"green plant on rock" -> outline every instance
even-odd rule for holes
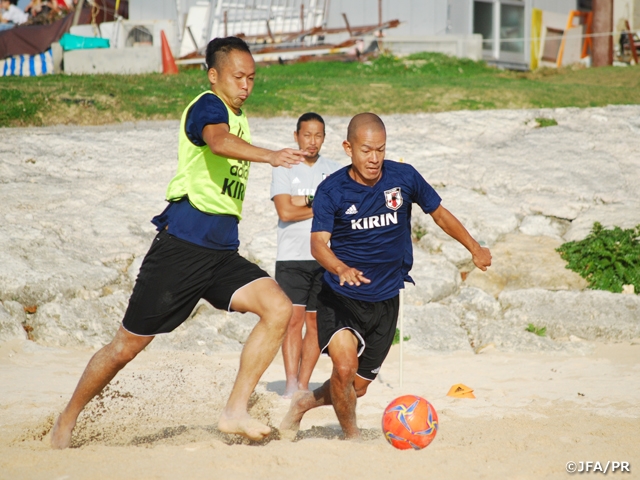
[[[531,323],[529,323],[527,328],[525,330],[529,332],[533,333],[541,337],[546,336],[546,327],[538,327]]]
[[[392,345],[395,345],[400,343],[400,332],[399,328],[396,328]],[[411,337],[407,335],[406,335],[403,337],[403,341],[407,341],[410,340]]]
[[[412,238],[416,241],[420,241],[427,233],[427,232],[426,228],[418,224],[415,224],[412,229]]]
[[[565,243],[556,249],[564,260],[568,262],[566,268],[573,270],[589,282],[589,288],[609,291],[618,293],[622,291],[624,285],[634,285],[635,291],[640,293],[640,224],[631,229],[622,229],[616,226],[612,229],[605,229],[600,223],[596,221],[590,233],[584,240]]]
[[[540,117],[535,119],[535,120],[538,125],[537,129],[538,128],[542,128],[546,127],[557,126],[558,124],[556,120],[552,118],[551,118]]]

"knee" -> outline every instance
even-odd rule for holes
[[[121,368],[133,360],[141,350],[138,346],[128,342],[124,342],[119,339],[115,339],[109,346],[111,360]]]
[[[339,362],[335,362],[333,370],[334,372],[334,377],[339,383],[344,384],[352,384],[355,378],[356,373],[357,369],[357,362],[353,362],[348,359],[343,359]]]
[[[286,329],[291,319],[293,311],[293,307],[291,301],[286,296],[282,295],[277,298],[274,298],[270,306],[265,310],[269,312],[268,319],[269,323],[275,328]]]

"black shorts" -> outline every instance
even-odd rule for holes
[[[147,336],[171,332],[187,319],[200,299],[204,298],[216,308],[231,311],[231,300],[236,291],[254,281],[270,276],[257,266],[239,255],[237,251],[225,251],[208,249],[179,239],[163,231],[156,236],[150,249],[144,259],[122,323],[124,328],[132,334]]]
[[[399,296],[379,302],[369,302],[352,299],[337,293],[323,281],[322,289],[318,297],[318,307],[317,320],[319,343],[322,353],[327,353],[329,343],[335,334],[344,329],[350,329],[358,339],[358,358],[359,362],[357,375],[367,380],[374,380],[392,345],[395,334],[399,309]]]
[[[321,289],[324,270],[316,260],[308,261],[277,261],[275,269],[275,279],[294,305],[306,307],[306,311],[314,313],[317,309],[317,296]]]

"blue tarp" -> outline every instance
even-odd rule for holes
[[[88,37],[69,34],[70,33],[65,33],[62,37],[59,42],[63,49],[66,51],[82,49],[109,48],[110,44],[109,39],[106,39],[94,37]]]

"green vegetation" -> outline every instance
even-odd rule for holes
[[[416,224],[414,224],[412,230],[412,237],[414,241],[419,241],[427,234],[427,230],[422,225]]]
[[[588,281],[590,288],[622,293],[623,285],[634,285],[635,291],[640,293],[640,224],[632,229],[622,229],[618,226],[608,230],[596,221],[590,233],[584,240],[565,243],[557,249],[563,259],[568,262],[566,267],[576,272]]]
[[[527,331],[535,334],[542,337],[546,336],[546,327],[538,327],[531,323],[529,323],[527,328],[525,330]]]
[[[569,69],[549,69],[528,73],[504,71],[489,67],[484,63],[432,53],[422,53],[400,59],[387,54],[365,63],[322,62],[264,66],[259,67],[252,96],[245,105],[250,117],[298,116],[300,112],[313,110],[325,115],[348,115],[367,110],[383,114],[477,109],[582,107],[640,103],[640,66]],[[88,75],[76,76],[54,75],[39,77],[5,77],[0,80],[0,96],[3,106],[0,110],[0,126],[19,126],[65,124],[100,124],[136,120],[178,119],[184,107],[198,93],[209,88],[205,73],[198,69],[184,69],[177,75]]]
[[[400,331],[397,327],[396,329],[392,345],[395,345],[400,343]],[[409,341],[411,337],[409,336],[404,336],[403,339],[404,342]]]
[[[540,117],[535,119],[536,123],[538,124],[538,128],[541,128],[553,126],[557,126],[558,124],[556,120],[552,118],[548,118]]]

